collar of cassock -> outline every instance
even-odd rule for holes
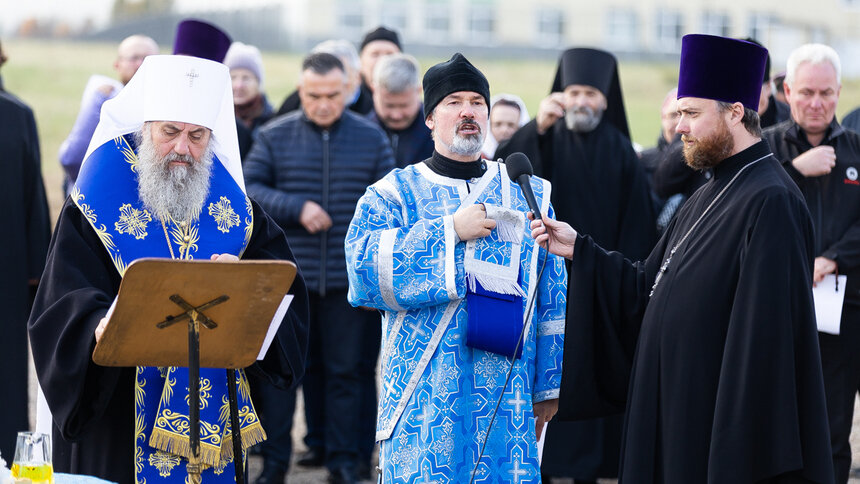
[[[451,178],[467,180],[475,178],[480,178],[487,170],[487,164],[479,157],[477,160],[469,162],[456,161],[446,157],[434,150],[432,156],[425,162],[431,170],[440,175]]]
[[[744,150],[723,160],[713,170],[715,180],[719,180],[723,178],[730,178],[750,162],[765,156],[771,153],[771,149],[766,141],[762,140]]]

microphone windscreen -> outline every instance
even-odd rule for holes
[[[532,165],[526,155],[521,152],[513,152],[505,160],[506,169],[510,179],[516,181],[521,175],[527,175],[531,176],[533,173]]]

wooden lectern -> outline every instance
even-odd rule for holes
[[[189,368],[189,417],[191,429],[199,429],[199,368],[226,368],[230,405],[234,462],[237,483],[244,483],[240,429],[236,400],[235,369],[248,367],[256,361],[268,329],[296,275],[296,265],[288,261],[241,261],[237,262],[183,261],[164,259],[139,259],[128,266],[121,283],[115,306],[105,330],[93,353],[93,362],[103,366],[127,367],[144,366],[176,366]],[[199,483],[201,469],[199,457],[200,440],[199,431],[189,431],[191,454],[187,469],[192,482]]]

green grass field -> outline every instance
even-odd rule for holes
[[[78,112],[81,94],[90,75],[94,73],[114,76],[112,66],[116,53],[116,44],[12,40],[4,41],[3,47],[10,59],[0,72],[7,90],[17,95],[34,108],[41,139],[43,171],[52,211],[55,215],[62,199],[61,184],[62,175],[57,156],[58,148],[69,132]],[[621,81],[632,137],[638,143],[646,147],[654,144],[659,131],[659,108],[665,93],[677,82],[677,65],[668,63],[655,64],[651,63],[623,62],[620,67]],[[492,93],[507,92],[521,95],[533,117],[541,99],[547,94],[555,71],[555,62],[543,60],[506,60],[471,58],[473,62],[488,76]],[[265,88],[271,102],[277,107],[287,94],[294,89],[299,70],[301,54],[264,52]],[[837,114],[839,118],[860,104],[860,79],[843,80],[843,87]],[[445,59],[420,58],[423,69]]]

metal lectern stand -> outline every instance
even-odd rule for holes
[[[201,483],[199,404],[199,371],[201,367],[226,368],[234,464],[237,483],[244,484],[241,432],[236,389],[236,369],[248,367],[256,361],[269,325],[295,277],[296,265],[285,261],[242,261],[238,262],[182,261],[163,259],[140,259],[130,265],[123,276],[115,308],[103,335],[92,354],[94,362],[103,366],[187,366],[189,373],[189,419],[190,427],[189,436],[191,453],[188,457],[187,472],[193,483]],[[177,305],[183,311],[173,316]],[[187,338],[182,335],[183,329],[187,329]],[[175,324],[187,321],[187,325]]]

